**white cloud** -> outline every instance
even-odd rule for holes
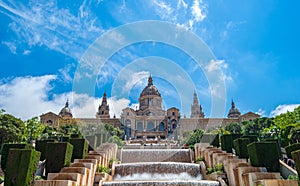
[[[6,45],[12,54],[17,54],[17,48],[15,43],[13,42],[4,41],[4,42],[1,43],[5,45]]]
[[[296,108],[299,106],[300,106],[300,104],[286,104],[282,105],[278,105],[275,109],[276,110],[271,111],[270,116],[270,117],[274,117],[283,113],[286,113],[288,111],[292,112]]]
[[[158,9],[157,9],[159,13],[160,16],[164,19],[171,15],[174,10],[173,9],[170,5],[163,1],[160,1],[156,0],[152,2],[157,6]]]
[[[206,16],[207,15],[203,14],[203,11],[201,5],[202,1],[200,0],[194,0],[193,4],[191,8],[193,17],[194,17],[195,21],[197,21],[198,22],[203,20]]]
[[[51,108],[57,110],[60,105],[53,101],[54,102],[47,101],[47,93],[51,88],[49,83],[57,77],[49,74],[44,76],[36,77],[27,76],[29,77],[19,77],[12,80],[8,82],[2,82],[0,85],[0,106],[8,112],[13,114],[23,119],[27,119],[38,115],[50,109]]]
[[[19,2],[13,3],[10,1],[0,1],[0,6],[2,9],[2,13],[7,15],[12,21],[9,25],[9,27],[16,35],[18,39],[17,46],[23,47],[26,43],[29,47],[34,46],[39,46],[43,45],[51,49],[72,57],[78,59],[80,58],[82,54],[89,45],[91,43],[96,39],[103,30],[98,26],[99,22],[95,15],[91,11],[89,6],[91,2],[84,2],[80,7],[78,15],[77,12],[70,12],[68,9],[59,7],[57,2],[49,1],[31,1],[27,4]]]
[[[124,76],[124,77],[126,76],[126,80],[127,80],[125,85],[123,89],[124,94],[125,92],[129,92],[133,86],[137,84],[137,85],[144,86],[145,86],[144,80],[143,82],[142,79],[146,78],[147,76],[148,78],[150,73],[146,71],[139,71],[141,72],[136,72],[130,75],[130,74]]]
[[[210,63],[208,63],[205,67],[205,68],[207,71],[208,72],[216,71],[219,70],[226,69],[228,68],[228,64],[226,64],[224,60],[211,60]]]
[[[255,113],[257,114],[261,116],[261,117],[265,117],[266,115],[266,111],[261,108],[256,112]]]
[[[179,26],[189,30],[196,30],[195,24],[201,22],[206,18],[207,12],[206,4],[203,3],[202,0],[193,0],[193,2],[186,2],[183,0],[178,0],[177,2],[163,1],[165,0],[156,1],[151,1],[153,7],[155,12],[162,20],[166,21],[171,22]]]
[[[23,55],[28,55],[32,52],[29,50],[24,50],[23,53]]]
[[[77,66],[74,64],[69,64],[67,65],[63,68],[58,70],[60,74],[60,76],[64,82],[69,83],[73,81],[73,78],[71,74],[72,70]]]
[[[220,76],[215,78],[220,78],[218,79],[223,80],[227,82],[225,83],[229,83],[233,82],[233,79],[230,70],[229,72],[228,64],[224,61],[226,60],[212,60],[204,67],[207,72],[209,73],[216,72],[220,71],[221,72],[217,75]]]
[[[18,77],[11,80],[7,80],[0,82],[0,108],[4,109],[9,113],[24,120],[46,113],[50,111],[58,114],[63,107],[67,99],[69,99],[70,107],[74,116],[74,117],[87,118],[94,118],[98,107],[101,102],[102,98],[95,98],[90,96],[86,94],[77,94],[73,92],[68,92],[60,94],[54,94],[53,99],[49,100],[49,93],[52,89],[50,82],[56,80],[58,76],[50,75],[44,75],[46,76],[31,77],[33,76],[22,77]],[[111,118],[114,114],[119,117],[123,108],[129,106],[130,101],[124,98],[120,99],[113,98],[108,98],[108,102],[110,106],[110,112]]]

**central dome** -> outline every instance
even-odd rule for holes
[[[140,95],[140,97],[150,95],[155,95],[161,97],[161,96],[157,88],[153,85],[153,81],[151,75],[150,76],[148,79],[148,84],[143,90]]]

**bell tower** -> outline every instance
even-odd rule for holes
[[[203,110],[202,112],[202,108],[201,103],[199,106],[199,104],[196,91],[194,91],[193,104],[191,106],[191,114],[190,118],[204,118],[204,115],[205,117]]]
[[[98,111],[96,114],[96,118],[110,118],[109,111],[109,105],[107,103],[106,90],[103,95],[102,102],[100,106],[99,104]]]

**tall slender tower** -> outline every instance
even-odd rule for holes
[[[110,118],[109,111],[109,105],[107,103],[106,90],[103,95],[102,102],[100,106],[99,104],[98,111],[96,114],[96,118]]]
[[[204,115],[205,117],[203,110],[202,112],[202,108],[201,103],[199,106],[199,102],[198,100],[196,91],[194,91],[193,103],[191,107],[191,114],[190,118],[204,118]]]

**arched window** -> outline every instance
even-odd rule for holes
[[[125,124],[127,127],[131,127],[131,122],[128,118],[125,122]]]
[[[171,127],[174,129],[176,129],[177,125],[177,122],[174,118],[171,122]]]
[[[154,125],[152,121],[149,121],[147,127],[147,131],[154,131]]]
[[[159,131],[164,131],[165,129],[165,125],[162,121],[159,125]]]
[[[137,122],[137,131],[140,131],[138,132],[143,131],[143,125],[140,121],[138,124]]]

